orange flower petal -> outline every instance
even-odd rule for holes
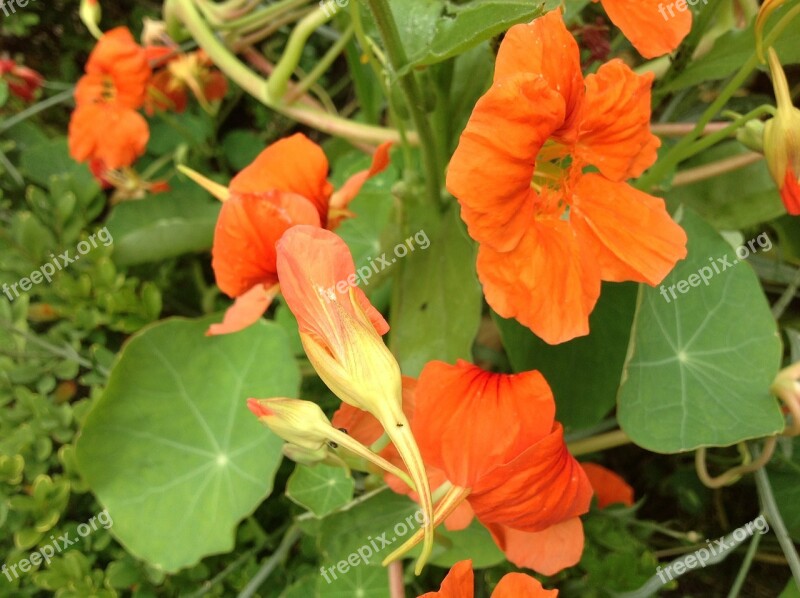
[[[553,219],[524,223],[528,228],[516,248],[509,253],[500,253],[482,245],[478,252],[477,269],[489,305],[502,317],[515,318],[549,344],[560,343],[589,333],[589,316],[599,296],[600,290],[599,270],[567,222]]]
[[[535,217],[539,198],[531,186],[535,160],[544,142],[564,123],[564,99],[551,89],[543,78],[530,74],[508,76],[496,83],[477,103],[449,165],[447,176],[447,188],[459,201],[462,207],[461,215],[468,226],[470,237],[498,251],[507,251],[515,248]]]
[[[545,590],[539,581],[532,577],[521,573],[509,573],[504,576],[495,588],[492,594],[492,598],[554,598],[558,596],[558,590]]]
[[[297,319],[300,331],[315,335],[327,343],[340,337],[341,317],[338,310],[346,312],[355,320],[360,320],[349,298],[351,288],[359,305],[371,322],[378,334],[383,335],[388,331],[389,325],[378,311],[372,306],[364,293],[356,285],[355,268],[351,253],[343,240],[332,232],[317,227],[301,225],[290,228],[277,244],[277,268],[284,298]]]
[[[787,212],[791,215],[800,215],[800,181],[791,168],[787,168],[783,186],[780,190],[781,196]]]
[[[279,291],[279,284],[269,287],[259,284],[236,298],[233,305],[227,310],[221,323],[212,324],[205,335],[210,336],[233,333],[244,329],[258,321],[263,315]]]
[[[144,153],[149,137],[149,129],[146,121],[138,112],[116,104],[89,104],[78,106],[72,113],[69,125],[69,142],[70,154],[76,161],[101,160],[107,169],[118,169],[130,165]]]
[[[151,70],[149,66],[145,50],[137,44],[129,30],[124,27],[118,27],[109,31],[102,36],[91,53],[85,68],[86,74],[91,75],[109,77],[113,83],[115,100],[127,107],[133,109],[139,108],[144,101],[146,85],[151,75]]]
[[[525,532],[498,525],[487,526],[497,544],[505,554],[507,559],[516,566],[528,568],[545,575],[551,576],[568,567],[576,565],[580,560],[584,545],[584,536],[581,520],[576,517],[559,523],[539,532]]]
[[[484,524],[497,523],[525,531],[541,531],[557,523],[580,515],[588,511],[592,495],[592,489],[587,477],[580,465],[569,452],[563,439],[563,428],[557,421],[552,433],[529,448],[512,461],[493,470],[484,476],[472,487],[473,491],[468,498],[477,518]]]
[[[652,58],[673,52],[690,31],[692,22],[692,9],[684,3],[684,11],[678,10],[675,4],[661,0],[601,0],[603,6],[610,19],[641,54],[646,58]]]
[[[218,285],[222,291],[231,297],[238,297],[260,283],[270,287],[277,282],[276,249],[275,245],[285,231],[295,224],[307,224],[319,226],[319,216],[315,207],[305,198],[295,194],[272,191],[259,194],[233,194],[222,206],[215,230],[212,252],[212,264]]]
[[[581,463],[597,498],[598,507],[602,509],[611,504],[620,503],[630,507],[634,504],[634,493],[633,489],[622,477],[610,470],[596,463]]]
[[[554,10],[528,24],[518,24],[509,29],[499,47],[495,68],[494,83],[521,73],[542,75],[549,88],[561,94],[564,99],[566,110],[566,120],[556,136],[567,140],[573,135],[571,131],[577,111],[584,94],[583,78],[581,69],[579,48],[572,34],[567,30],[560,10]]]
[[[600,175],[592,173],[581,177],[574,190],[575,197],[570,219],[576,231],[590,247],[599,264],[603,280],[614,281],[632,280],[656,285],[665,277],[678,261],[686,256],[686,235],[682,228],[671,219],[662,200],[635,189],[625,183],[612,182]]]
[[[533,371],[512,375],[490,373],[462,360],[454,366],[441,362],[434,361],[427,364],[419,377],[416,395],[416,411],[412,426],[425,462],[444,471],[449,481],[456,486],[471,487],[483,476],[494,469],[512,460],[530,446],[550,434],[555,416],[555,403],[548,384],[539,372]]]
[[[450,570],[440,586],[440,590],[435,592],[428,592],[418,597],[421,598],[472,598],[474,595],[474,574],[471,560],[466,560],[456,563]]]
[[[251,164],[231,180],[229,187],[231,191],[237,193],[261,193],[273,190],[298,194],[311,201],[318,211],[321,225],[327,223],[328,202],[333,189],[327,178],[329,167],[327,158],[320,147],[300,132],[289,137],[281,139],[267,147]]]
[[[608,178],[617,181],[639,176],[656,161],[660,140],[650,131],[652,73],[637,75],[618,58],[600,66],[596,74],[589,75],[586,79],[586,95],[580,116],[578,139],[575,149],[575,156],[596,167]]]
[[[357,195],[364,184],[368,179],[385,170],[390,163],[389,152],[392,142],[385,142],[378,147],[374,153],[371,165],[369,169],[360,171],[350,177],[341,188],[334,193],[330,200],[330,208],[341,210],[346,209],[348,205]]]

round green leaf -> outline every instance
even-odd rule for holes
[[[125,345],[112,371],[106,391],[89,414],[76,447],[79,468],[113,520],[112,532],[130,553],[170,573],[194,564],[206,555],[230,551],[234,546],[234,534],[237,523],[252,512],[272,490],[273,478],[281,459],[281,441],[256,421],[245,405],[247,397],[296,396],[300,377],[284,332],[277,325],[263,321],[237,334],[214,337],[203,336],[212,318],[196,321],[173,319],[145,328]]]
[[[618,398],[618,418],[621,426],[636,444],[653,451],[667,453],[691,450],[701,446],[726,446],[748,439],[774,434],[783,428],[783,416],[768,389],[780,366],[781,344],[774,319],[755,273],[712,228],[690,210],[684,210],[680,223],[688,234],[688,255],[656,289],[642,285]],[[765,252],[767,245],[753,244],[756,250]]]
[[[318,517],[323,517],[348,503],[352,499],[355,484],[353,479],[343,467],[333,467],[321,464],[310,466],[298,464],[287,482],[286,494],[292,501],[314,513]]]

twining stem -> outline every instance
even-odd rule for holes
[[[285,98],[287,103],[291,103],[297,98],[303,95],[328,69],[333,63],[349,42],[353,35],[354,31],[353,25],[351,24],[308,74],[293,88]]]
[[[435,205],[441,205],[441,176],[444,168],[438,164],[436,139],[424,109],[424,101],[414,72],[410,70],[398,78],[401,90],[405,98],[410,115],[420,139],[422,160],[425,173],[425,185],[429,200]],[[395,73],[401,68],[406,66],[408,62],[395,21],[387,0],[367,0],[385,48],[389,65]]]

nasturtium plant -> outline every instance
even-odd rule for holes
[[[194,596],[518,598],[522,596],[795,595],[800,583],[797,441],[800,431],[800,128],[798,0],[165,0],[161,3],[4,0],[0,17],[0,528],[0,598],[50,594],[57,598]]]

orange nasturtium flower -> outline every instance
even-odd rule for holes
[[[512,563],[550,575],[578,562],[583,549],[583,531],[579,516],[588,511],[592,494],[590,483],[580,465],[570,454],[563,439],[563,428],[555,419],[555,404],[549,385],[537,370],[513,375],[490,373],[461,360],[455,366],[433,360],[425,366],[417,383],[410,423],[431,479],[446,491],[434,510],[434,526],[444,522],[449,529],[464,529],[475,516],[491,533],[495,541]],[[401,556],[421,539],[418,532],[383,562],[388,562]],[[338,413],[333,419],[333,426],[343,425]],[[387,482],[397,491],[406,492],[399,488],[387,476]],[[393,461],[389,446],[384,454],[388,461]]]
[[[417,565],[417,571],[421,570],[433,547],[432,503],[426,470],[409,422],[402,409],[402,385],[399,365],[381,338],[390,326],[355,284],[355,266],[350,252],[344,241],[334,233],[317,226],[297,225],[286,231],[277,244],[277,270],[284,299],[297,320],[301,340],[309,360],[323,381],[342,401],[372,414],[380,423],[402,458],[420,498],[425,519],[423,527],[425,545]]]
[[[532,577],[519,573],[510,573],[503,576],[492,593],[491,598],[556,598],[559,590],[545,590],[539,581]],[[474,573],[471,559],[458,562],[454,565],[443,581],[438,592],[430,592],[423,594],[418,598],[474,598]]]
[[[129,166],[144,152],[149,136],[147,121],[137,111],[144,103],[146,86],[151,76],[151,72],[144,49],[136,43],[128,29],[120,26],[104,34],[91,53],[85,69],[86,73],[78,82],[75,92],[76,108],[72,114],[69,126],[69,146],[71,156],[78,161],[101,160],[106,169],[117,169]]]
[[[609,18],[622,32],[643,57],[652,58],[673,52],[689,32],[692,24],[692,11],[689,5],[694,3],[683,0],[592,0],[596,2],[600,1]]]
[[[216,227],[212,251],[212,265],[219,288],[235,300],[221,324],[212,325],[208,334],[223,334],[238,331],[258,321],[279,290],[275,245],[287,229],[299,224],[333,229],[343,217],[349,214],[346,208],[368,178],[384,170],[388,164],[389,143],[380,146],[374,155],[371,168],[355,174],[336,192],[327,179],[329,164],[321,148],[302,134],[298,133],[271,144],[246,168],[231,180],[228,189],[222,189],[223,204]]]
[[[489,304],[502,317],[515,318],[551,345],[589,333],[588,318],[598,298],[601,280],[616,282],[630,280],[657,285],[686,253],[684,231],[671,220],[662,200],[637,190],[626,183],[654,163],[660,142],[650,131],[650,91],[653,74],[638,76],[619,59],[612,60],[584,79],[581,72],[578,46],[565,27],[560,11],[553,11],[531,23],[511,27],[500,45],[492,87],[477,103],[448,168],[447,187],[461,204],[461,214],[472,237],[480,243],[476,268]]]
[[[157,61],[154,67],[158,69],[149,83],[145,105],[146,113],[151,114],[157,111],[173,111],[181,114],[187,106],[190,91],[205,111],[212,112],[211,102],[223,99],[227,91],[227,79],[219,70],[212,68],[213,64],[207,54],[202,50],[184,54],[174,54],[173,50],[164,46],[149,46],[146,50],[151,61]]]

